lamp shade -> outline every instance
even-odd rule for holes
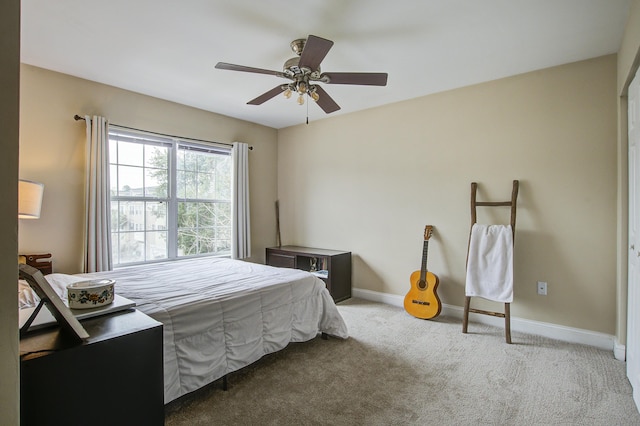
[[[40,217],[41,208],[44,185],[40,183],[19,179],[18,196],[18,217],[22,219],[36,219]]]

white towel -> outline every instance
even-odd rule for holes
[[[472,227],[469,248],[465,292],[467,296],[475,296],[499,302],[511,303],[513,299],[513,235],[510,225],[484,225],[474,224]]]

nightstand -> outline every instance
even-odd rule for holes
[[[90,336],[86,341],[79,343],[70,338],[57,327],[31,331],[20,339],[21,375],[21,425],[63,424],[68,425],[164,425],[163,345],[162,325],[138,310],[133,310],[87,319],[81,323]]]

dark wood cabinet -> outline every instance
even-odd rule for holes
[[[266,248],[266,264],[273,266],[299,269],[311,272],[323,280],[336,303],[351,297],[351,253],[343,251],[312,248],[296,246],[282,246]]]
[[[164,425],[164,405],[162,324],[136,310],[131,310],[89,319],[81,322],[91,337],[82,343],[72,339],[57,327],[32,331],[23,336],[20,341],[21,373],[21,425]]]

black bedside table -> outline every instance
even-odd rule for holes
[[[86,341],[79,343],[69,337],[57,327],[31,331],[20,339],[21,376],[21,425],[115,425],[164,425],[163,345],[162,325],[138,310],[132,310],[83,320],[82,324],[90,336]]]

